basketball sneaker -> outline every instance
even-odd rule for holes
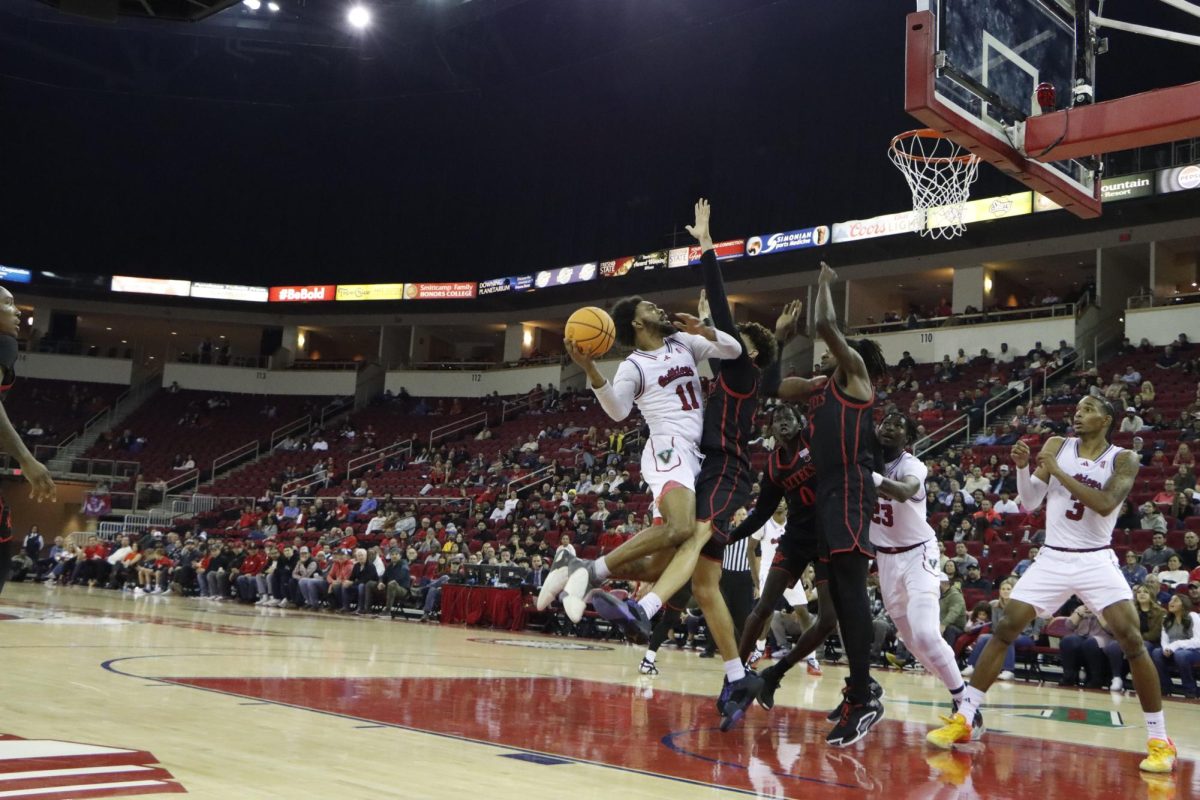
[[[620,628],[633,642],[643,644],[648,642],[651,634],[652,628],[644,610],[636,601],[629,599],[622,601],[610,593],[597,590],[590,595],[593,606],[600,617]]]
[[[843,688],[843,699],[836,708],[831,711],[827,716],[827,721],[837,721],[841,716],[843,712],[843,708],[847,703],[845,696],[849,689],[849,676],[844,679],[846,684]],[[871,695],[875,700],[881,700],[884,695],[884,688],[872,677],[869,683]]]
[[[986,728],[981,710],[977,710],[974,717],[971,727],[971,741],[979,741],[986,731]],[[959,706],[959,702],[953,701],[953,713],[957,714]]]
[[[645,658],[643,658],[639,667],[639,673],[646,675],[658,675],[659,671],[657,668],[656,663]]]
[[[567,564],[568,578],[564,585],[562,602],[564,611],[569,619],[574,623],[579,623],[587,609],[588,595],[592,587],[592,574],[590,568],[592,562],[572,557]]]
[[[757,696],[757,699],[761,707],[767,710],[772,709],[774,704],[774,695],[780,684],[783,676],[782,670],[778,668],[778,665],[773,665],[763,671],[760,676],[762,683]]]
[[[941,717],[944,723],[943,727],[931,730],[926,737],[928,743],[943,750],[952,749],[955,744],[966,743],[972,740],[973,733],[971,727],[962,715],[956,711],[949,717]]]
[[[765,655],[764,651],[756,648],[752,652],[746,662],[745,667],[752,667],[760,661]]]
[[[971,758],[962,752],[950,751],[942,752],[926,757],[926,762],[930,768],[936,771],[941,782],[952,785],[959,786],[965,783],[969,776],[971,768]]]
[[[859,704],[847,700],[843,702],[840,718],[828,735],[826,740],[829,745],[836,747],[847,747],[862,739],[884,716],[884,706],[872,695],[867,702]]]
[[[763,684],[763,679],[752,670],[747,670],[745,675],[737,681],[728,684],[728,699],[723,706],[720,730],[725,733],[734,726],[744,717],[746,709],[754,702]]]
[[[1150,739],[1147,746],[1148,750],[1148,755],[1139,765],[1141,771],[1152,773],[1168,773],[1173,771],[1177,753],[1176,747],[1170,739]]]
[[[807,673],[811,676],[819,677],[824,675],[819,662],[814,655],[811,655],[807,660]]]
[[[564,548],[559,550],[553,561],[539,592],[536,604],[537,611],[543,611],[551,605],[565,587],[569,574],[569,564],[573,557],[570,552]]]

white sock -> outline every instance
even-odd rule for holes
[[[655,650],[648,649],[644,656],[644,660],[654,664],[657,654]]]
[[[954,702],[959,702],[961,701],[966,688],[965,684],[959,686],[959,688],[950,691],[950,696]]]
[[[1160,710],[1159,712],[1144,712],[1147,731],[1149,739],[1156,739],[1167,740],[1168,738],[1165,722],[1164,712]]]
[[[663,600],[654,592],[650,592],[639,601],[639,605],[643,608],[648,618],[653,618],[656,613],[663,607]]]
[[[958,713],[962,715],[969,725],[972,725],[977,712],[982,705],[985,699],[985,693],[973,686],[967,686],[963,692],[959,706]]]
[[[742,663],[737,658],[729,661],[724,661],[724,668],[727,680],[732,683],[742,679],[745,675],[745,669]]]
[[[809,654],[806,658],[806,661],[810,664],[819,667],[819,662],[814,652]]]
[[[766,639],[758,639],[755,646],[757,650],[761,651],[765,651],[766,647],[767,641]]]
[[[597,580],[602,581],[607,580],[611,575],[611,571],[608,566],[605,558],[602,557],[593,562],[593,571]]]

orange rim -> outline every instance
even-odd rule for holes
[[[979,158],[968,151],[959,156],[930,157],[913,154],[899,147],[900,142],[915,138],[924,138],[944,140],[953,142],[947,136],[933,129],[926,128],[907,131],[894,136],[890,144],[891,151],[904,159],[915,162],[930,164],[946,164],[955,163],[966,164]]]

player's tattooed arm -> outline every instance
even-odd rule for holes
[[[1056,461],[1047,467],[1051,472],[1073,496],[1077,500],[1100,515],[1106,516],[1120,507],[1134,486],[1140,465],[1137,455],[1129,451],[1122,451],[1118,456],[1114,465],[1114,472],[1103,488],[1099,489],[1085,485],[1066,473]]]
[[[816,333],[826,345],[837,363],[838,369],[845,375],[846,389],[853,397],[871,397],[873,389],[866,365],[861,355],[849,344],[838,325],[836,311],[834,307],[831,290],[832,283],[837,280],[837,274],[822,261],[814,312],[815,316]]]

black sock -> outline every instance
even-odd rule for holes
[[[647,648],[655,653],[666,639],[670,631],[679,625],[681,618],[682,611],[672,607],[666,606],[658,622],[654,628]]]
[[[841,631],[842,642],[845,649],[850,671],[848,699],[855,703],[866,703],[870,697],[870,651],[874,635],[867,588],[869,558],[860,552],[834,554],[829,561],[830,575],[829,583]]]

